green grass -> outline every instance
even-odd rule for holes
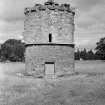
[[[24,68],[24,64],[18,63],[12,63],[0,64],[0,105],[105,105],[105,74],[104,76],[105,68],[105,62],[97,61],[98,62],[94,61],[90,62],[91,61],[87,61],[85,62],[76,62],[76,71],[81,73],[79,74],[78,72],[76,75],[72,75],[68,78],[64,79],[65,78],[60,78],[56,80],[41,79],[37,79],[33,77],[29,77],[21,75],[20,74],[25,72]]]

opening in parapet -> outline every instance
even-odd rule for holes
[[[49,33],[49,42],[52,42],[52,35],[53,34]]]

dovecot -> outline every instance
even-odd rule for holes
[[[26,67],[26,72],[33,76],[38,77],[53,76],[57,77],[70,74],[74,72],[74,28],[74,17],[75,13],[73,8],[68,4],[59,4],[53,1],[54,0],[49,0],[42,5],[42,4],[37,4],[33,7],[31,7],[25,8],[24,14],[25,14],[24,28],[24,32],[23,34],[25,43],[26,43],[25,59]]]

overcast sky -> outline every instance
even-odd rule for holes
[[[105,0],[54,0],[57,1],[59,3],[70,3],[71,5],[72,6],[76,8],[75,25],[75,39],[76,47],[84,48],[85,47],[88,49],[94,49],[96,45],[95,44],[101,37],[105,37]],[[47,0],[0,0],[0,42],[4,42],[6,40],[12,38],[20,39],[22,38],[22,34],[24,27],[24,9],[25,7],[34,6],[35,3],[42,3],[46,1]]]

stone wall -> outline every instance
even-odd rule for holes
[[[26,48],[26,54],[25,52],[26,60],[26,69],[27,73],[31,74],[32,76],[32,74],[37,77],[38,76],[44,76],[45,74],[45,62],[54,62],[55,64],[55,72],[57,76],[63,75],[70,74],[74,71],[74,48],[70,47],[71,46],[61,45],[32,45],[34,46],[30,46]]]
[[[23,37],[24,35],[24,40],[27,46],[26,48],[25,57],[26,69],[27,73],[28,73],[37,77],[38,76],[44,76],[45,74],[45,62],[54,62],[55,64],[55,74],[58,76],[62,75],[71,74],[73,71],[74,73],[74,47],[71,45],[73,45],[74,31],[74,16],[75,14],[73,10],[70,6],[69,4],[60,4],[60,5],[52,0],[48,0],[50,1],[44,3],[44,5],[40,4],[35,4],[35,6],[34,7],[26,8],[24,14],[25,12],[24,32]],[[50,43],[49,38],[49,34],[52,35],[52,40]]]
[[[74,27],[74,13],[72,9],[69,4],[62,4],[60,5],[52,1],[48,1],[47,3],[46,1],[44,5],[38,4],[37,3],[34,7],[26,8],[25,11],[25,19],[24,30],[25,28],[24,35],[24,39],[27,44],[44,43],[48,43],[49,41],[49,33],[53,34],[52,35],[52,43],[58,43],[71,44],[73,43]]]

